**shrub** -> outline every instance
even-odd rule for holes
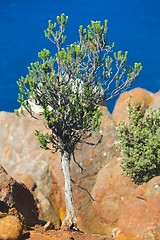
[[[157,111],[150,108],[145,114],[142,104],[131,105],[129,102],[129,115],[130,123],[126,123],[122,122],[118,125],[118,135],[120,142],[120,148],[122,159],[121,165],[124,173],[128,176],[137,184],[141,184],[148,181],[152,178],[160,174],[160,109]]]

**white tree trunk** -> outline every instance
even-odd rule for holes
[[[62,228],[67,230],[70,229],[77,229],[77,222],[74,205],[73,192],[72,194],[71,180],[70,163],[70,155],[69,153],[65,151],[62,155],[62,168],[64,176],[65,186],[65,193],[66,211],[66,215],[64,220],[62,224]]]

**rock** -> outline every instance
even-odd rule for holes
[[[160,107],[160,91],[159,91],[153,95],[153,100],[150,104],[149,106],[156,110],[158,110]]]
[[[34,200],[33,196],[30,191],[26,188],[24,184],[19,184],[16,180],[9,176],[2,166],[0,165],[0,199],[1,203],[3,203],[1,207],[6,206],[10,209],[10,208],[14,208],[21,214],[22,214],[26,222],[26,224],[31,226],[37,223],[38,221],[38,211],[35,200]]]
[[[32,193],[34,193],[37,187],[36,183],[35,182],[31,176],[30,176],[26,173],[20,173],[20,172],[16,174],[15,173],[14,177],[16,180],[17,181],[20,183],[26,184],[25,185]]]
[[[37,204],[39,212],[39,218],[48,221],[50,220],[51,216],[55,216],[54,210],[52,205],[48,198],[44,194],[37,186],[35,182],[31,176],[30,176],[26,173],[19,173],[15,175],[15,179],[19,182],[24,183],[27,187],[32,193]],[[58,219],[57,217],[57,220],[59,223]],[[55,217],[54,218],[55,220]]]
[[[32,192],[36,200],[37,197],[40,212],[39,214],[41,218],[47,221],[52,220],[55,224],[59,224],[59,220],[58,217],[54,211],[52,205],[52,200],[54,195],[53,190],[50,179],[48,162],[49,160],[49,152],[46,151],[40,148],[40,145],[34,133],[35,130],[47,130],[42,120],[42,116],[40,116],[41,120],[37,120],[32,118],[27,114],[24,116],[17,117],[15,113],[0,112],[0,149],[1,155],[0,164],[2,164],[10,175],[11,175],[16,179],[25,183],[31,190],[32,186],[34,191]],[[47,209],[43,208],[47,205]]]
[[[54,206],[52,204],[48,199],[41,191],[42,190],[38,190],[37,192],[36,190],[34,196],[36,197],[37,203],[38,208],[40,213],[39,216],[39,218],[44,220],[46,221],[50,221],[51,216],[53,216],[53,220],[55,224],[56,223],[60,224],[60,221],[54,210]]]
[[[116,102],[112,115],[112,117],[115,123],[117,124],[121,121],[129,122],[128,115],[128,106],[127,102],[130,98],[130,102],[136,102],[134,103],[143,102],[144,104],[144,110],[152,103],[154,94],[144,89],[140,88],[135,88],[135,89],[128,91],[122,93]]]
[[[9,173],[20,181],[25,183],[31,190],[37,200],[40,211],[40,215],[41,219],[48,221],[52,220],[55,225],[59,225],[63,220],[65,215],[64,184],[63,174],[61,168],[61,161],[60,154],[58,153],[51,154],[51,153],[41,149],[38,141],[34,134],[35,129],[46,131],[43,121],[38,121],[29,117],[23,117],[18,118],[15,114],[0,112],[0,150],[2,153],[2,157],[1,161]],[[95,134],[89,141],[96,144],[94,146],[83,143],[78,144],[75,154],[76,161],[86,170],[82,173],[77,164],[72,161],[72,177],[78,186],[79,184],[82,188],[73,186],[76,210],[79,225],[77,226],[82,230],[91,233],[95,232],[100,233],[104,232],[105,224],[101,227],[102,223],[96,213],[96,208],[92,206],[92,200],[88,193],[92,191],[94,185],[96,180],[96,176],[100,169],[111,163],[115,164],[115,161],[119,155],[119,154],[114,145],[116,141],[116,128],[111,116],[106,107],[102,106],[101,107],[103,114],[101,121],[101,131]],[[101,143],[96,145],[102,134],[103,136]],[[52,207],[52,211],[46,209],[50,209],[50,208],[49,202]],[[95,221],[93,221],[93,216],[95,217]],[[89,224],[91,220],[93,224]]]
[[[16,216],[4,214],[5,213],[1,213],[0,216],[0,239],[3,240],[16,240],[21,236],[23,231],[22,226],[20,221]]]
[[[101,169],[97,175],[96,180],[96,182],[91,193],[95,201],[92,203],[92,207],[93,217],[90,221],[90,225],[94,225],[94,219],[96,216],[96,224],[95,229],[98,229],[99,233],[108,235],[109,236],[113,235],[113,234],[112,230],[117,227],[117,223],[120,215],[122,207],[126,204],[127,199],[131,196],[132,196],[133,192],[137,187],[136,185],[132,183],[131,179],[122,174],[122,170],[120,167],[120,161],[114,161],[114,163],[112,163],[108,164]]]
[[[41,130],[46,129],[44,125],[43,121],[39,121],[28,116],[23,116],[17,117],[14,113],[0,112],[0,144],[1,158],[0,162],[5,168],[9,174],[13,176],[19,173],[25,173],[31,177],[32,177],[36,184],[38,188],[42,189],[45,195],[50,195],[50,189],[48,188],[49,184],[48,165],[48,156],[47,152],[40,148],[40,145],[34,133],[36,129]]]
[[[0,212],[7,213],[8,213],[8,212],[10,208],[4,201],[0,201]]]
[[[40,231],[38,232],[36,228],[36,231],[30,231],[30,235],[29,240],[42,240],[40,239],[47,240],[83,240],[113,240],[112,238],[108,238],[107,236],[92,235],[91,235],[77,231],[66,231],[58,230],[54,231],[54,230],[47,232],[48,233],[41,231],[40,233]]]
[[[120,217],[119,216],[117,227],[119,229],[119,233],[116,237],[116,240],[133,240],[131,239],[140,240],[148,239],[159,240],[160,238],[160,177],[158,176],[159,177],[155,177],[148,182],[138,187],[133,196],[129,199],[128,200],[125,206],[123,206]]]

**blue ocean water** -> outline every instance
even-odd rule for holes
[[[109,37],[110,41],[115,43],[115,50],[129,51],[128,60],[130,65],[136,62],[141,62],[143,66],[143,70],[138,78],[132,87],[142,87],[153,92],[157,92],[160,87],[160,11],[160,0],[98,0],[26,0],[1,0],[0,3],[0,111],[12,111],[19,107],[17,100],[18,88],[16,82],[19,78],[27,73],[27,68],[31,62],[37,61],[37,52],[44,48],[49,48],[54,54],[54,49],[50,42],[44,37],[43,30],[46,29],[48,19],[54,20],[56,16],[64,12],[69,16],[69,20],[67,30],[68,43],[76,42],[78,35],[78,28],[80,24],[87,26],[91,20],[101,20],[108,19],[109,23]],[[107,103],[110,111],[114,108],[115,99]]]

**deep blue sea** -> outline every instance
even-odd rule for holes
[[[19,107],[17,100],[18,88],[16,82],[20,77],[26,75],[29,64],[37,60],[37,52],[44,48],[49,48],[54,54],[54,49],[49,41],[44,37],[43,30],[47,28],[48,19],[55,20],[55,17],[63,12],[69,16],[69,20],[67,30],[68,44],[78,40],[78,29],[79,25],[87,26],[91,20],[101,20],[108,19],[109,23],[109,41],[115,43],[115,50],[129,51],[128,60],[129,64],[136,62],[141,62],[143,66],[142,72],[132,87],[142,87],[153,92],[157,92],[160,88],[160,0],[84,0],[0,0],[0,111],[12,111]],[[112,110],[115,100],[108,103],[109,110]]]

